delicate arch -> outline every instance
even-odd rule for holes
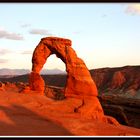
[[[65,88],[65,96],[76,95],[80,95],[87,96],[85,95],[97,96],[97,89],[95,84],[85,64],[82,59],[78,58],[76,53],[72,48],[71,46],[72,44],[71,40],[62,38],[54,37],[48,37],[41,39],[40,43],[37,46],[34,51],[32,59],[32,71],[29,78],[29,83],[30,87],[32,90],[41,91],[43,92],[44,90],[44,81],[40,75],[40,72],[46,62],[48,57],[52,54],[54,54],[64,62],[66,66],[67,76],[67,80]]]

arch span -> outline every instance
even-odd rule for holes
[[[71,46],[72,45],[72,41],[68,39],[61,38],[55,37],[45,37],[47,38],[42,38],[40,42],[35,49],[33,53],[32,62],[32,71],[29,78],[29,84],[31,89],[37,91],[43,92],[44,90],[44,81],[40,75],[40,72],[46,62],[48,57],[53,54],[54,54],[64,62],[66,66],[67,78],[67,80],[65,88],[65,96],[77,95],[88,96],[97,96],[98,94],[97,89],[95,83],[91,77],[91,76],[83,60],[78,57],[76,53]]]

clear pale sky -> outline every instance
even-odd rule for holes
[[[126,3],[83,3],[43,3],[6,3],[0,3],[0,68],[19,68],[31,69],[32,63],[31,64],[32,53],[39,42],[41,38],[49,36],[54,36],[67,38],[72,40],[72,48],[76,51],[78,56],[83,59],[89,69],[92,69],[106,67],[118,67],[128,65],[140,65],[140,4]],[[46,63],[44,66],[45,69],[50,69],[57,68],[65,70],[65,66],[61,60],[52,55],[52,56],[48,58]]]

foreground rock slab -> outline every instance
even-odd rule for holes
[[[31,90],[30,92],[32,93],[28,94],[23,94],[16,92],[11,92],[11,90],[8,90],[4,91],[0,91],[0,135],[3,136],[9,136],[7,135],[14,136],[12,135],[19,136],[17,135],[24,136],[72,136],[70,135],[77,136],[139,136],[140,134],[140,129],[138,129],[121,125],[114,125],[103,122],[99,120],[94,120],[90,118],[83,118],[80,113],[76,113],[74,112],[75,108],[82,104],[82,100],[80,99],[72,98],[68,98],[64,100],[60,101],[53,100],[44,96],[42,96],[38,94],[33,94]]]

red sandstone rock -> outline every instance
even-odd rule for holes
[[[48,57],[52,54],[54,54],[64,62],[66,66],[67,76],[67,80],[65,89],[64,93],[67,98],[71,97],[78,98],[83,102],[80,106],[75,108],[74,111],[80,113],[82,117],[90,119],[99,120],[111,123],[115,123],[118,121],[108,121],[108,118],[105,117],[104,114],[103,110],[97,97],[98,93],[96,86],[85,64],[82,59],[78,58],[75,51],[73,50],[71,46],[72,42],[68,39],[59,38],[55,37],[46,37],[48,38],[43,38],[35,49],[33,54],[32,61],[32,72],[30,75],[29,79],[29,83],[31,90],[40,91],[40,92],[44,92],[44,82],[40,75],[39,74]]]
[[[4,85],[1,81],[0,83],[0,90],[3,91],[4,89]]]
[[[125,136],[139,136],[140,134],[140,129],[138,129],[121,125],[114,126],[97,120],[89,119],[85,119],[81,117],[80,117],[79,113],[74,113],[73,111],[74,107],[78,106],[81,104],[81,100],[73,98],[68,98],[64,100],[60,101],[50,100],[50,99],[43,96],[35,95],[33,96],[29,94],[28,96],[24,94],[18,94],[18,92],[4,91],[5,92],[0,92],[4,94],[0,94],[0,136],[56,136],[71,136],[69,135],[76,136],[93,136],[91,137],[98,136]]]
[[[45,84],[43,79],[42,78],[38,73],[32,72],[29,76],[29,81],[30,89],[33,90],[41,92],[39,93],[44,93],[44,88]]]
[[[92,96],[94,97],[84,97],[83,102],[79,108],[77,108],[77,113],[78,111],[81,115],[82,116],[87,119],[102,120],[104,119],[104,115],[102,107],[98,99],[99,98]]]
[[[31,90],[29,86],[27,86],[25,87],[18,92],[27,93],[28,94]]]
[[[105,115],[107,116],[105,117],[106,121],[110,124],[112,124],[116,126],[120,125],[118,121],[114,118],[110,116]]]
[[[135,92],[138,92],[140,88],[140,66],[123,66],[125,67],[108,68],[103,68],[92,70],[90,70],[91,74],[95,81],[97,86],[101,93],[105,91],[109,91],[113,93],[113,92],[116,89],[120,90],[121,93],[124,94],[128,91],[131,90],[135,90]],[[117,92],[119,92],[118,90]]]
[[[124,83],[126,80],[123,74],[119,71],[115,72],[112,78],[111,83],[109,87],[112,89],[116,88],[120,88]]]
[[[97,96],[98,93],[97,90],[96,86],[85,64],[82,59],[78,58],[75,51],[71,48],[71,41],[68,39],[59,38],[55,37],[46,37],[48,38],[43,38],[35,49],[33,54],[32,63],[33,63],[32,70],[35,73],[33,74],[37,73],[39,78],[39,73],[46,61],[48,57],[52,54],[56,54],[56,56],[62,60],[66,65],[67,76],[67,80],[65,90],[65,97],[70,96],[74,94],[79,95],[85,96],[89,95],[93,96]],[[40,90],[44,91],[42,79],[41,77],[36,81],[32,73],[30,76],[30,86],[32,90]]]

